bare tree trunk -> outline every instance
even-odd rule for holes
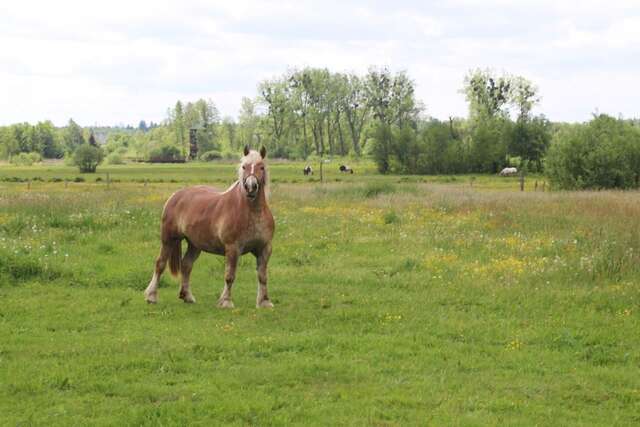
[[[318,130],[320,146],[320,152],[321,156],[324,155],[325,151],[324,135],[323,128],[323,124],[321,120],[318,126]]]
[[[327,118],[327,137],[329,148],[330,154],[333,155],[335,151],[334,150],[334,139],[331,125],[330,114]]]
[[[308,156],[308,144],[307,133],[306,116],[307,115],[303,114],[303,139],[304,137],[303,146],[303,153],[305,160]]]
[[[320,155],[320,146],[318,141],[317,128],[316,123],[312,124],[312,134],[314,142],[316,153],[318,155]]]
[[[338,130],[338,134],[340,143],[340,148],[341,154],[342,156],[346,155],[345,145],[344,140],[343,134],[340,122],[340,114],[339,109],[337,113],[337,118],[336,122]]]

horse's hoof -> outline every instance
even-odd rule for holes
[[[275,306],[268,300],[264,300],[259,303],[258,303],[256,307],[259,308],[272,308]]]
[[[157,294],[149,294],[145,293],[145,299],[148,304],[156,304],[157,302]]]
[[[186,303],[195,303],[196,301],[195,297],[191,294],[190,293],[185,295],[180,294],[179,297],[181,299]]]
[[[223,300],[219,300],[217,305],[218,305],[219,308],[234,308],[234,306],[233,302],[229,299],[225,299]]]

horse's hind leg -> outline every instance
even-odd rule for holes
[[[149,284],[144,293],[145,299],[148,303],[157,303],[157,291],[160,278],[165,269],[170,252],[170,248],[163,244],[161,249],[160,254],[156,260],[154,273],[152,278]]]
[[[179,297],[181,299],[186,303],[195,303],[196,301],[190,290],[190,286],[189,282],[192,269],[194,263],[197,259],[201,251],[189,243],[187,251],[181,262],[181,287]]]

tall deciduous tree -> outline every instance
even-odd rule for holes
[[[366,124],[370,109],[366,94],[366,90],[363,81],[357,75],[351,74],[342,77],[345,81],[347,89],[344,97],[341,99],[342,107],[347,122],[353,149],[356,155],[360,156],[361,152],[360,142],[363,128]]]
[[[249,98],[243,96],[241,103],[241,107],[238,118],[238,124],[239,130],[238,135],[239,143],[239,147],[244,147],[245,145],[254,146],[260,145],[258,140],[254,145],[254,139],[259,139],[258,126],[259,118],[255,110],[255,103]]]
[[[469,104],[470,117],[473,119],[477,117],[488,118],[492,118],[499,114],[506,114],[505,108],[509,103],[511,99],[511,94],[512,84],[508,76],[495,76],[491,70],[482,70],[478,69],[470,72],[465,76],[463,91]]]
[[[284,141],[288,122],[288,116],[291,112],[290,91],[289,85],[285,81],[278,79],[273,80],[266,80],[261,83],[259,87],[261,101],[267,108],[267,118],[271,136],[272,151],[277,151],[280,144]]]
[[[76,148],[85,142],[83,133],[83,129],[72,119],[70,119],[66,128],[63,133],[63,139],[66,151],[71,153],[75,151]]]
[[[176,144],[182,152],[184,157],[186,158],[188,153],[188,146],[187,131],[185,121],[184,110],[182,102],[178,100],[175,105],[174,109],[170,113],[169,115],[175,135]]]

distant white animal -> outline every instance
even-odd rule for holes
[[[512,176],[517,175],[518,171],[517,168],[513,167],[506,167],[508,168],[504,168],[499,174],[501,176]]]
[[[347,165],[341,165],[339,168],[340,172],[353,174],[354,172],[354,170],[350,167]]]

